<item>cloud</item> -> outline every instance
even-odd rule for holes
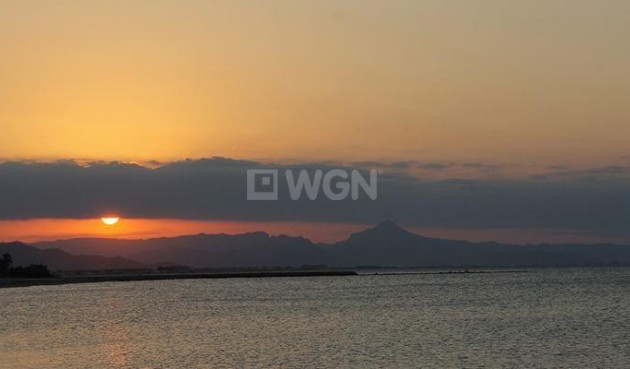
[[[419,165],[418,166],[419,169],[428,170],[444,170],[449,168],[450,166],[449,164],[437,163],[424,163]]]
[[[608,180],[617,178],[630,178],[630,166],[610,165],[606,166],[578,169],[574,169],[564,166],[558,166],[550,167],[551,171],[546,173],[541,173],[531,176],[531,178],[539,179],[570,180]]]
[[[426,174],[442,174],[445,172],[452,172],[485,175],[503,168],[496,164],[477,162],[465,162],[461,163],[455,162],[420,162],[413,160],[408,161],[385,162],[371,161],[364,161],[354,162],[349,165],[365,169],[382,169],[395,170],[399,173],[401,172],[408,173],[418,169]]]
[[[430,180],[403,173],[384,173],[379,177],[378,200],[372,201],[365,197],[359,200],[332,201],[321,197],[315,201],[304,199],[293,201],[289,199],[286,183],[280,180],[280,201],[246,201],[246,169],[300,169],[330,169],[340,167],[330,163],[274,164],[217,157],[207,159],[177,161],[148,166],[118,162],[96,162],[81,164],[71,161],[48,163],[26,162],[6,162],[0,164],[0,219],[49,218],[90,218],[113,212],[129,217],[231,220],[297,221],[359,223],[372,223],[388,218],[412,226],[481,227],[532,227],[586,229],[601,232],[616,232],[627,229],[630,224],[630,182],[628,168],[610,166],[579,171],[543,174],[526,179],[468,179],[454,178]]]
[[[474,169],[482,171],[492,171],[496,170],[500,168],[500,166],[494,164],[490,164],[477,162],[468,162],[466,163],[462,163],[461,166],[465,168]]]
[[[412,167],[415,163],[415,161],[408,161],[386,162],[364,161],[356,162],[352,163],[350,165],[358,168],[371,169],[408,169]]]

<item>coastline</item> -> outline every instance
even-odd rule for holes
[[[45,278],[0,278],[0,288],[30,287],[35,286],[72,284],[83,283],[116,282],[189,279],[214,279],[237,278],[266,278],[289,277],[308,277],[341,276],[355,276],[359,275],[357,272],[349,270],[336,270],[332,271],[288,271],[242,272],[208,273],[157,274],[100,275],[82,276],[69,276]]]
[[[344,276],[391,276],[414,275],[461,275],[526,273],[527,269],[501,270],[474,270],[470,271],[460,270],[438,271],[403,271],[399,272],[385,271],[328,270],[302,271],[267,271],[231,272],[184,273],[152,274],[128,274],[61,276],[46,278],[0,278],[0,289],[5,288],[30,287],[34,286],[57,285],[85,283],[114,282],[149,281],[160,280],[199,279],[253,278],[309,277]]]

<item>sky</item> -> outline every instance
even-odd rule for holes
[[[100,224],[80,225],[111,211],[136,222],[136,228],[112,233],[117,236],[148,236],[187,232],[265,228],[301,232],[326,241],[389,217],[411,228],[446,237],[533,242],[548,240],[607,240],[630,242],[627,232],[629,196],[630,140],[630,2],[623,0],[520,1],[466,0],[178,1],[143,0],[77,1],[0,0],[0,163],[0,240],[101,235]],[[301,167],[379,168],[384,173],[381,199],[375,204],[359,202],[350,206],[277,203],[267,209],[243,201],[241,171],[247,167],[274,168]],[[197,195],[190,202],[182,201],[182,178],[193,178],[209,186],[191,189]],[[341,227],[333,236],[320,229],[329,220]],[[227,197],[210,192],[227,184]]]

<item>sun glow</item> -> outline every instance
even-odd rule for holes
[[[110,226],[112,226],[118,223],[119,221],[119,217],[102,217],[101,219],[104,224]]]

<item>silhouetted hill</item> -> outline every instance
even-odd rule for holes
[[[353,265],[407,266],[426,266],[449,265],[469,262],[474,253],[470,247],[474,244],[463,241],[453,241],[428,238],[409,232],[390,221],[386,221],[370,229],[352,234],[347,240],[336,243],[332,249],[338,260]]]
[[[300,266],[304,264],[326,264],[333,261],[331,253],[316,245],[309,240],[301,237],[277,236],[271,236],[264,232],[255,232],[236,235],[220,234],[211,235],[204,234],[166,238],[161,238],[141,240],[89,239],[75,239],[36,243],[37,248],[58,248],[71,253],[80,253],[107,256],[121,256],[146,263],[155,264],[166,262],[200,268],[247,267],[270,266]]]
[[[341,263],[353,265],[404,266],[505,266],[509,267],[522,266],[588,266],[611,265],[630,265],[630,246],[600,244],[596,245],[560,244],[553,245],[547,244],[522,246],[518,245],[501,244],[494,242],[477,243],[424,237],[407,231],[388,221],[367,230],[353,234],[346,240],[335,244],[332,248],[336,257]]]
[[[18,242],[0,243],[0,254],[9,253],[12,257],[14,266],[27,266],[33,264],[44,264],[51,270],[100,270],[123,269],[138,269],[147,268],[147,265],[120,257],[108,257],[88,255],[73,255],[61,250],[52,248],[44,250]]]
[[[74,254],[90,254],[109,257],[118,256],[148,264],[168,263],[203,268],[281,266],[322,265],[350,267],[365,265],[405,267],[418,266],[474,266],[497,267],[538,266],[587,266],[630,265],[630,246],[602,244],[598,245],[580,245],[576,244],[516,246],[492,242],[478,243],[424,237],[407,231],[389,220],[366,230],[352,234],[348,239],[332,245],[316,244],[302,237],[272,236],[264,232],[257,232],[234,235],[222,234],[206,234],[142,240],[90,239],[77,239],[35,243],[37,247],[46,249],[55,248]]]

